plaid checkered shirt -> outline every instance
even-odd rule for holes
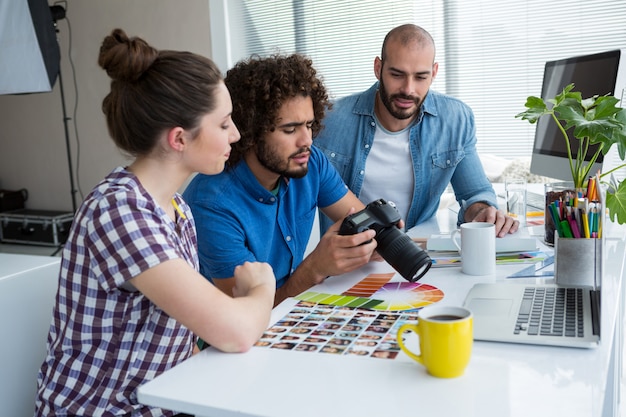
[[[174,198],[185,217],[179,215],[175,224],[141,185],[133,174],[123,168],[117,168],[93,190],[77,212],[63,252],[57,295],[47,343],[47,356],[39,372],[35,416],[152,416],[173,415],[168,411],[137,404],[136,388],[189,357],[192,352],[194,337],[189,330],[170,317],[128,283],[130,279],[167,260],[183,258],[198,271],[197,240],[191,211],[178,194]]]

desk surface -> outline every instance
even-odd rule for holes
[[[340,356],[254,347],[247,354],[225,354],[212,349],[207,349],[140,388],[139,400],[144,403],[203,416],[229,416],[304,417],[324,415],[331,416],[353,416],[408,415],[413,412],[420,415],[501,417],[510,416],[595,416],[608,415],[604,405],[606,392],[613,389],[607,382],[613,373],[612,355],[615,351],[615,330],[624,260],[623,230],[615,230],[620,238],[606,238],[604,284],[610,297],[602,302],[602,340],[599,348],[589,349],[547,347],[486,342],[475,342],[471,361],[464,375],[454,379],[438,379],[427,374],[424,368],[402,353],[394,360],[349,356]],[[499,265],[495,277],[472,277],[461,274],[460,268],[433,268],[419,281],[439,288],[446,294],[440,304],[460,305],[470,287],[475,283],[488,281],[507,281],[506,277],[528,265]],[[352,273],[330,278],[312,290],[339,294],[371,273],[394,271],[386,263],[373,263]],[[410,232],[413,236],[428,236],[435,230],[450,230],[448,220],[438,218]],[[274,310],[272,317],[273,322],[283,317],[296,301],[287,300]],[[552,278],[521,278],[514,282],[551,282]],[[404,281],[396,274],[393,281]]]
[[[60,263],[61,258],[57,257],[32,255],[12,254],[0,253],[0,279],[8,278],[15,275],[24,273],[33,270],[51,265]]]
[[[10,254],[0,253],[0,327],[2,343],[0,343],[0,416],[33,416],[37,373],[46,353],[46,339],[50,325],[52,308],[57,285],[61,258],[57,257]]]

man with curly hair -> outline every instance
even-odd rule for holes
[[[231,294],[235,267],[247,261],[263,261],[272,265],[277,281],[276,304],[288,297],[296,295],[321,282],[328,276],[341,274],[356,269],[369,261],[376,247],[373,230],[345,236],[337,233],[345,215],[361,210],[365,207],[346,186],[326,157],[312,145],[313,138],[321,129],[325,111],[329,104],[327,92],[310,59],[295,53],[288,56],[276,55],[264,58],[256,56],[238,63],[227,73],[225,82],[232,96],[233,108],[232,118],[241,135],[240,141],[233,143],[226,170],[217,176],[197,175],[188,186],[184,194],[196,221],[201,273],[227,294]],[[315,249],[304,259],[305,252],[315,218],[317,208],[335,222],[321,238]]]

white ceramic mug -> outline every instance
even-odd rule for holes
[[[461,224],[460,229],[454,230],[451,234],[451,239],[460,252],[462,272],[469,275],[490,275],[495,274],[496,260],[495,239],[496,239],[494,223],[480,222],[469,222]],[[456,239],[460,237],[460,244]]]

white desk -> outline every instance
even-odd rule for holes
[[[393,360],[255,348],[245,354],[225,354],[209,348],[141,387],[138,399],[144,403],[202,416],[298,417],[337,416],[368,416],[395,415],[505,417],[536,416],[616,416],[621,364],[621,279],[624,268],[624,233],[615,226],[606,236],[620,236],[606,239],[604,280],[608,297],[602,300],[602,339],[600,347],[593,349],[559,348],[484,342],[475,342],[471,361],[464,376],[454,379],[439,379],[429,376],[422,367],[402,354]],[[446,294],[441,304],[461,305],[470,286],[485,279],[463,275],[458,268],[433,268],[419,281],[437,286]],[[370,273],[394,271],[385,264],[373,263],[358,271],[338,277],[332,277],[313,290],[332,293],[347,289]],[[415,236],[427,236],[435,229],[450,228],[449,220],[440,218],[410,233]],[[527,265],[498,266],[496,279],[500,280]],[[273,320],[278,320],[289,311],[292,304],[286,302],[274,309]],[[394,280],[403,281],[396,273]]]
[[[37,373],[46,353],[46,339],[52,316],[52,307],[57,286],[61,257],[8,254],[0,253],[0,416],[28,416],[33,415]]]

